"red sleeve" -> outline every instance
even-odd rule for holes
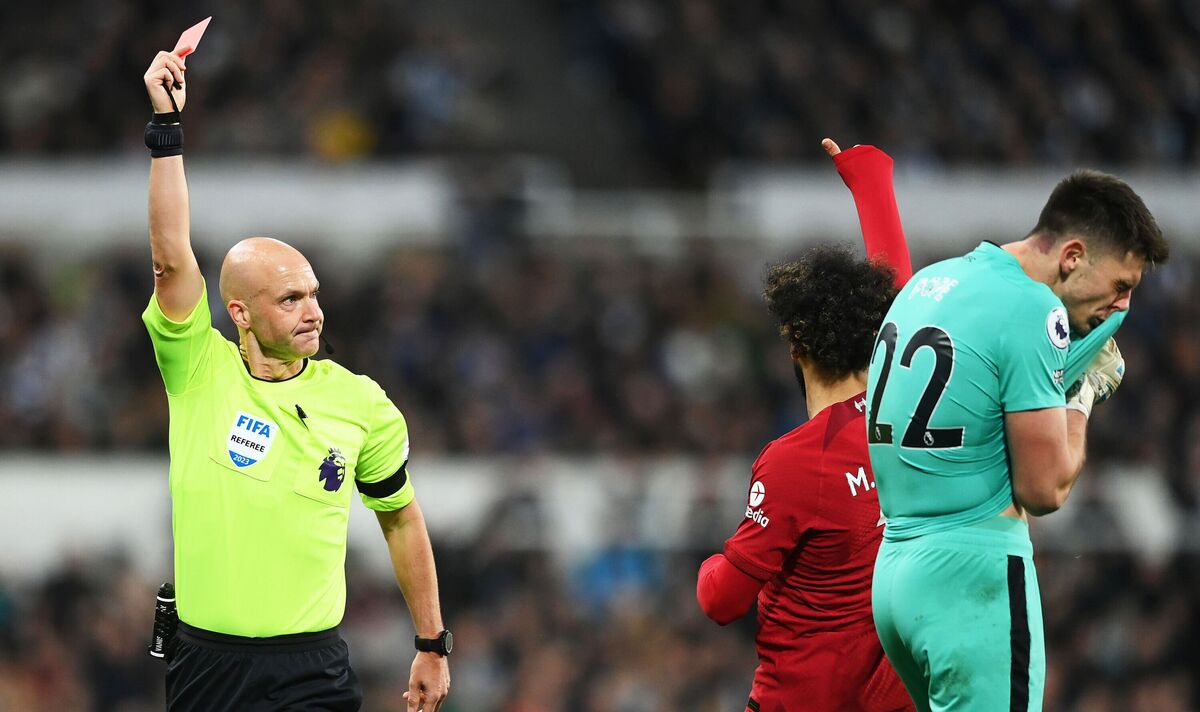
[[[763,586],[762,582],[746,574],[730,563],[723,554],[717,553],[707,559],[701,566],[698,576],[696,594],[698,602],[707,616],[721,625],[726,625],[746,614],[749,610]]]
[[[901,288],[912,275],[911,261],[896,202],[893,183],[893,162],[890,156],[872,145],[860,145],[840,152],[833,159],[837,170],[852,193],[856,204],[868,258],[873,259],[880,257],[896,272],[896,287]]]
[[[819,453],[813,458],[806,457],[794,446],[773,444],[761,453],[753,468],[745,515],[733,536],[726,541],[723,553],[730,562],[744,573],[762,582],[769,581],[779,573],[798,546],[803,533],[812,528],[816,514],[815,489],[806,493],[807,483],[811,480],[810,463],[819,460]]]

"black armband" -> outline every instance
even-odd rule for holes
[[[178,112],[155,113],[151,121],[146,125],[144,135],[145,145],[150,149],[152,158],[182,155],[183,151],[183,130]]]
[[[401,490],[407,482],[406,468],[409,461],[406,460],[395,473],[384,479],[376,482],[363,482],[356,480],[355,483],[360,493],[375,499],[382,499],[390,496]]]

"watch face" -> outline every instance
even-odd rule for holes
[[[447,630],[442,633],[443,649],[445,654],[450,654],[453,648],[453,636],[451,632]]]

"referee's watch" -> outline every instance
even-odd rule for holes
[[[448,656],[451,652],[453,648],[453,636],[449,630],[442,630],[437,637],[431,638],[423,638],[419,636],[415,636],[415,647],[417,651],[424,652],[432,652],[444,657]]]

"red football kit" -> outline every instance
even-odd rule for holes
[[[750,586],[759,587],[757,650],[760,663],[756,670],[747,709],[757,712],[890,711],[912,709],[912,701],[885,657],[874,628],[871,609],[871,578],[884,527],[867,452],[864,417],[865,393],[825,408],[805,424],[767,445],[754,464],[744,520],[723,551],[704,564],[698,594],[706,611],[724,623],[744,613],[750,602],[732,600]]]
[[[767,446],[754,464],[745,517],[723,553],[709,558],[701,567],[697,588],[698,601],[709,616],[723,625],[745,614],[757,596],[759,607],[758,666],[746,710],[752,712],[837,711],[888,712],[915,708],[883,653],[872,622],[870,589],[875,557],[882,537],[883,523],[868,457],[864,424],[865,393],[824,409],[805,424]],[[892,187],[892,159],[872,146],[857,146],[834,156],[835,166],[854,196],[868,256],[885,262],[895,270],[898,289],[913,272]]]

